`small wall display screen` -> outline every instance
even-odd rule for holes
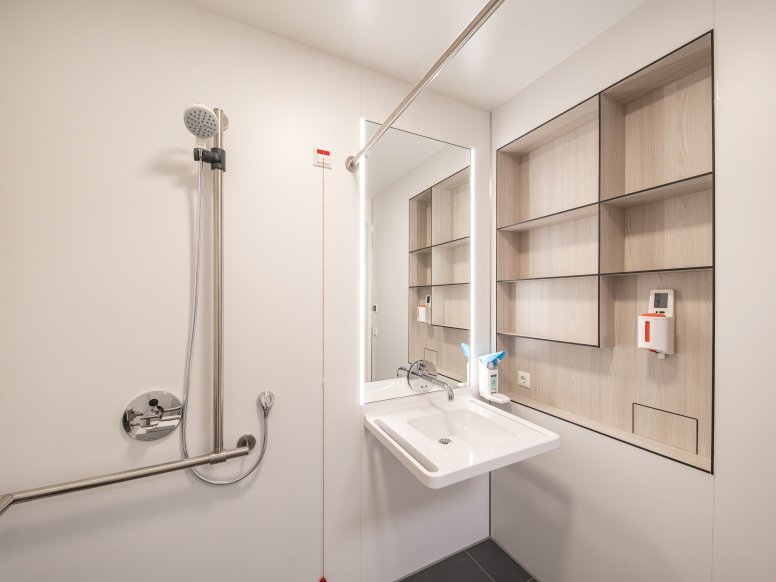
[[[668,293],[655,293],[654,308],[659,309],[666,309],[668,306]]]

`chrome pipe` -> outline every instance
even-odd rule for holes
[[[214,464],[224,462],[230,459],[248,455],[253,447],[250,440],[246,437],[242,437],[236,448],[161,464],[104,475],[6,494],[0,496],[0,515],[15,503],[20,503],[68,493],[166,473],[207,464]]]
[[[224,398],[223,393],[223,171],[214,167],[213,172],[213,346],[213,453],[220,453],[223,449],[223,420],[224,416],[223,407]],[[214,148],[223,148],[223,132],[226,117],[220,108],[213,108],[218,120],[218,130],[214,137]]]
[[[363,158],[379,140],[393,125],[407,108],[412,104],[417,97],[436,77],[447,64],[500,6],[505,0],[490,0],[479,12],[464,30],[414,87],[399,105],[393,111],[360,151],[356,154],[347,158],[345,162],[346,168],[352,172],[357,171],[360,162]]]

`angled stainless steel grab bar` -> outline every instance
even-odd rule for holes
[[[73,481],[6,494],[0,496],[0,516],[14,504],[103,486],[203,465],[221,463],[233,458],[247,456],[255,444],[255,439],[244,436],[239,439],[237,448],[205,454],[195,457],[134,469]]]

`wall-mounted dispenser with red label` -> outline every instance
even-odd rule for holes
[[[650,292],[649,311],[638,316],[638,347],[657,353],[659,358],[663,359],[668,354],[674,354],[675,319],[674,314],[674,290],[654,290]]]

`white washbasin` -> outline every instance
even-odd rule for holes
[[[467,395],[463,395],[448,403],[447,399],[427,400],[365,413],[365,424],[368,430],[412,473],[427,487],[440,488],[526,459],[558,447],[560,438],[554,433]]]

